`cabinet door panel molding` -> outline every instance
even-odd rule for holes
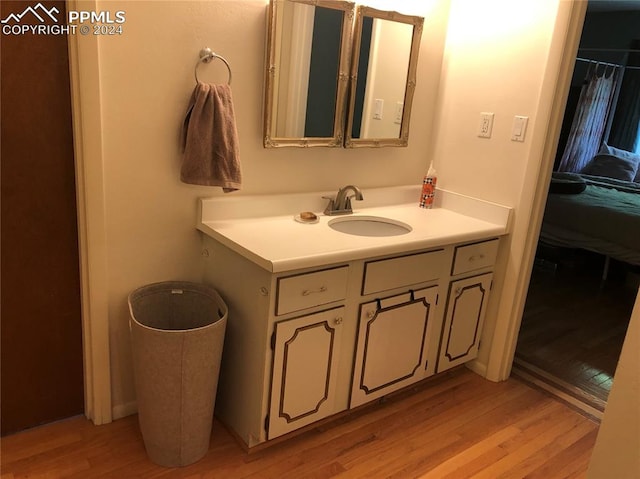
[[[271,404],[269,423],[269,438],[275,437],[327,416],[335,412],[332,399],[334,391],[338,364],[336,351],[340,345],[340,327],[345,308],[339,308],[299,318],[279,322],[275,324],[275,336]]]
[[[430,321],[437,298],[437,286],[426,289],[381,300],[376,300],[362,305],[361,310],[354,368],[354,377],[350,404],[352,408],[424,378],[426,367],[426,351],[429,346]]]
[[[456,281],[451,283],[443,334],[443,341],[438,369],[438,372],[448,369],[476,357],[478,352],[480,335],[486,309],[492,277],[492,272],[481,275]]]

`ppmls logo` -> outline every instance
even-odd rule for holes
[[[40,3],[39,3],[34,7],[28,6],[22,13],[18,14],[13,13],[9,15],[6,19],[1,20],[1,24],[6,24],[12,21],[20,23],[24,17],[30,14],[39,20],[40,24],[45,22],[45,17],[48,17],[55,22],[59,22],[57,18],[54,14],[60,14],[59,10],[55,7],[53,7],[49,10]]]
[[[92,34],[97,35],[117,35],[122,34],[122,25],[125,21],[125,11],[118,11],[113,15],[108,11],[68,11],[67,22],[60,24],[58,16],[61,12],[55,7],[48,9],[41,2],[33,6],[28,6],[20,13],[12,13],[0,21],[2,25],[2,33],[6,35],[22,35],[26,34],[39,35],[54,35],[75,34],[77,30],[82,35]]]
[[[6,18],[1,20],[3,34],[8,35],[21,35],[29,33],[38,35],[47,34],[57,35],[70,33],[70,29],[68,25],[59,25],[57,15],[61,12],[55,7],[48,9],[39,2],[35,7],[29,6],[20,13],[11,13]],[[49,24],[52,20],[55,24]]]

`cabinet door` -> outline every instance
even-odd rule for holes
[[[299,428],[337,412],[334,403],[337,372],[344,306],[326,311],[290,320],[282,321],[275,324],[275,338],[269,420],[268,438],[271,439]]]
[[[468,361],[477,357],[481,332],[492,279],[492,272],[468,278],[454,281],[450,285],[447,303],[447,308],[442,335],[442,339],[438,364],[438,373]]]
[[[437,347],[438,331],[433,324],[433,320],[438,287],[429,288],[361,305],[350,407],[358,406],[415,382],[433,373],[435,356],[429,364],[429,349]]]

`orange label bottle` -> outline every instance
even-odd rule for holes
[[[432,208],[435,196],[435,191],[437,180],[436,173],[431,164],[428,171],[427,175],[423,178],[422,189],[419,204],[420,207],[425,208]]]

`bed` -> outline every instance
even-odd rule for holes
[[[640,155],[624,152],[602,145],[618,155],[602,154],[602,149],[579,174],[553,173],[540,236],[541,242],[555,246],[584,249],[604,255],[607,259],[604,274],[605,278],[609,258],[640,266],[640,180],[638,169],[640,164]],[[624,161],[620,164],[620,155]]]

